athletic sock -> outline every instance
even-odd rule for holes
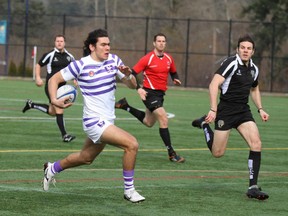
[[[168,153],[170,156],[173,152],[174,154],[174,150],[171,144],[171,142],[169,130],[168,128],[159,128],[159,132],[162,139],[168,151]]]
[[[139,120],[142,124],[145,117],[145,112],[139,110],[128,105],[127,109],[126,110]]]
[[[249,178],[249,187],[253,185],[257,185],[258,177],[260,168],[261,158],[261,152],[250,151],[248,159]]]
[[[214,133],[210,127],[209,124],[203,124],[202,128],[203,128],[205,138],[207,145],[207,146],[212,153],[212,148],[214,137]]]
[[[51,171],[55,176],[55,174],[60,172],[64,170],[63,169],[60,164],[60,160],[54,163],[53,164],[51,167]]]
[[[134,188],[134,170],[130,170],[130,171],[123,170],[124,187],[125,192],[126,191],[129,190],[133,190]]]
[[[61,132],[63,138],[64,135],[66,135],[65,125],[64,121],[63,114],[56,114],[56,121],[59,128]]]
[[[49,105],[45,104],[34,103],[33,101],[31,108],[36,109],[43,112],[47,114],[49,114]]]

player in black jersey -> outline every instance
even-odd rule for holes
[[[64,119],[63,116],[64,110],[55,106],[51,104],[51,102],[48,90],[48,82],[51,77],[57,72],[66,67],[69,63],[73,61],[74,59],[73,55],[68,52],[65,48],[65,39],[64,35],[57,35],[54,42],[55,46],[54,49],[49,52],[44,54],[36,66],[35,71],[35,82],[38,87],[40,87],[43,85],[43,81],[41,78],[41,67],[47,66],[47,71],[45,87],[45,93],[49,100],[49,104],[45,104],[35,103],[30,99],[27,100],[25,106],[22,111],[25,112],[30,109],[36,109],[48,114],[52,116],[56,116],[56,121],[62,136],[63,142],[69,142],[76,138],[72,135],[71,135],[66,132]],[[64,82],[59,85],[58,88],[67,83]]]
[[[209,86],[210,104],[210,109],[207,115],[193,121],[192,126],[204,129],[205,139],[208,147],[214,157],[218,158],[224,155],[228,141],[229,135],[232,128],[236,129],[244,139],[248,145],[250,149],[248,160],[249,176],[249,187],[246,195],[250,198],[255,198],[261,200],[269,198],[268,194],[264,193],[257,184],[261,160],[261,147],[262,145],[258,129],[248,104],[249,94],[257,108],[262,120],[266,122],[270,116],[263,110],[258,82],[259,72],[257,66],[253,63],[251,58],[255,50],[254,40],[248,35],[239,38],[236,55],[227,58],[216,72]],[[215,120],[215,131],[213,132],[209,125]],[[218,91],[220,88],[220,101],[217,106]]]

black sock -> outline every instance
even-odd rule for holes
[[[49,105],[45,104],[32,103],[32,104],[31,108],[39,110],[47,114],[49,114]]]
[[[212,153],[212,148],[214,137],[214,133],[210,127],[209,124],[203,124],[202,128],[203,128],[205,138],[207,145],[207,146]]]
[[[174,151],[173,146],[172,148],[171,142],[169,130],[168,128],[159,128],[159,132],[162,139],[168,151],[168,154],[171,155]]]
[[[61,132],[63,138],[64,135],[66,135],[65,125],[64,121],[63,114],[56,114],[56,121],[59,128]]]
[[[260,168],[261,158],[261,152],[250,151],[248,159],[249,178],[249,187],[253,185],[257,185],[258,177]]]
[[[142,124],[145,117],[145,112],[139,110],[132,107],[128,105],[127,109],[125,109],[129,112],[135,117],[136,117]]]

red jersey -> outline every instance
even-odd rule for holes
[[[164,56],[160,58],[156,55],[154,51],[151,51],[140,59],[133,68],[134,71],[138,74],[143,71],[144,78],[143,79],[143,87],[155,90],[159,90],[166,91],[167,89],[168,75],[171,71],[171,73],[176,73],[176,67],[173,59],[169,54],[165,53],[164,52]]]

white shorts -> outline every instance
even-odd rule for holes
[[[89,118],[89,120],[84,122],[83,120],[83,129],[84,131],[87,135],[95,144],[97,143],[101,143],[101,141],[100,139],[103,133],[106,129],[109,126],[115,123],[114,122],[113,120],[110,121],[100,117],[96,117],[94,118]]]

